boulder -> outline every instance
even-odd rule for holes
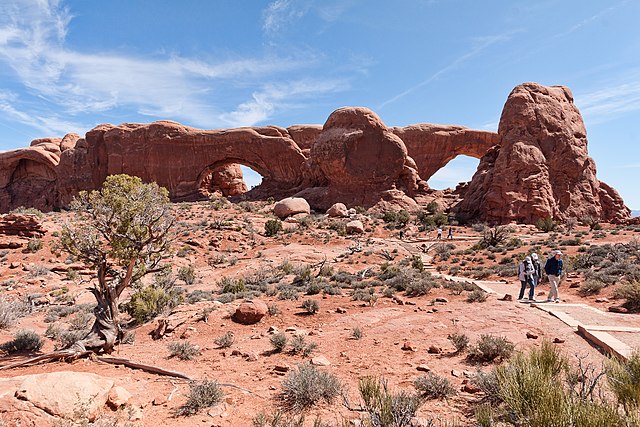
[[[50,414],[64,418],[72,418],[76,416],[80,404],[84,414],[89,421],[93,421],[107,401],[110,392],[114,384],[112,380],[92,373],[76,372],[63,372],[50,373],[25,376],[15,394],[17,398],[28,402]]]
[[[303,213],[310,214],[310,207],[308,202],[304,198],[294,197],[290,197],[279,201],[275,204],[274,209],[274,214],[281,219],[284,219],[290,216],[297,214]]]
[[[349,234],[359,234],[364,232],[364,226],[361,220],[353,220],[353,221],[349,221],[346,225],[346,232]]]
[[[251,301],[241,303],[231,318],[237,322],[242,324],[249,325],[257,323],[268,313],[268,307],[266,303],[259,299],[255,299]]]
[[[326,214],[330,217],[347,217],[349,216],[349,212],[346,206],[342,203],[335,203],[327,210]]]
[[[7,214],[5,215],[0,215],[0,234],[7,235],[12,235],[30,238],[43,236],[45,234],[45,230],[37,216],[29,214]]]

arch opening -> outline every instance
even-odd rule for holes
[[[480,161],[480,159],[465,155],[459,155],[449,161],[445,166],[441,168],[433,175],[429,178],[428,183],[429,187],[436,190],[453,189],[459,184],[470,181],[476,171]]]
[[[229,197],[238,196],[242,195],[262,182],[263,176],[249,166],[235,161],[229,161],[222,163],[218,163],[209,166],[203,170],[198,178],[197,185],[197,191],[201,197],[209,198],[214,195]]]

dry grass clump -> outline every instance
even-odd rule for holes
[[[309,408],[322,401],[331,404],[342,390],[342,386],[338,378],[332,373],[320,370],[309,363],[299,365],[295,370],[290,372],[282,383],[282,390],[279,396],[280,401],[285,408],[289,410],[301,410]]]
[[[0,344],[0,350],[8,354],[12,354],[17,352],[30,351],[34,352],[39,350],[43,347],[44,343],[43,339],[36,332],[28,330],[20,330],[14,334],[14,339],[10,341]]]
[[[187,341],[178,341],[169,343],[167,347],[170,353],[168,358],[177,357],[182,360],[191,360],[200,354],[200,350],[198,346],[191,343]]]
[[[414,385],[423,397],[430,399],[441,399],[456,394],[456,391],[448,379],[428,371],[427,374],[419,377],[414,381]]]
[[[470,348],[468,355],[469,359],[482,362],[491,362],[497,360],[505,360],[509,358],[515,349],[515,345],[510,341],[503,337],[498,337],[488,334],[483,334],[475,345]]]
[[[368,376],[360,379],[359,384],[359,389],[360,395],[364,403],[363,405],[367,418],[364,425],[370,427],[385,427],[389,426],[398,427],[409,427],[414,426],[413,420],[418,410],[424,401],[418,394],[411,393],[403,390],[395,393],[389,390],[387,382],[383,379]]]
[[[221,402],[224,396],[224,394],[218,382],[214,380],[204,380],[197,382],[192,382],[190,385],[190,392],[187,402],[177,410],[176,414],[180,416],[188,416],[193,415],[206,408],[214,406]]]

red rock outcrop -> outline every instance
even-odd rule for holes
[[[625,220],[630,214],[617,192],[607,185],[597,180],[595,162],[588,156],[586,129],[569,89],[562,86],[547,87],[536,83],[525,83],[515,88],[509,96],[504,107],[499,126],[500,145],[491,149],[482,158],[477,171],[471,181],[462,201],[454,210],[462,216],[500,223],[512,221],[530,223],[542,218],[551,217],[556,219],[579,218],[589,215],[609,221],[618,222]]]
[[[46,232],[38,218],[34,215],[11,213],[13,214],[0,215],[0,235],[6,235],[26,237],[30,238],[43,236]]]
[[[341,108],[332,113],[324,125],[294,125],[286,129],[274,126],[201,131],[168,120],[145,124],[99,125],[81,138],[77,134],[34,140],[29,148],[0,153],[0,212],[6,212],[21,205],[46,210],[64,207],[78,191],[99,188],[109,174],[127,173],[166,187],[173,201],[203,198],[216,192],[231,196],[246,192],[239,164],[249,166],[263,177],[262,184],[250,191],[246,197],[279,199],[294,195],[305,198],[314,209],[324,210],[339,202],[349,206],[418,209],[415,198],[429,191],[426,180],[455,157],[462,154],[482,159],[471,183],[458,188],[455,193],[464,198],[452,210],[461,216],[494,222],[530,222],[549,216],[558,219],[591,215],[607,221],[620,222],[629,218],[629,211],[616,191],[596,178],[594,161],[588,156],[584,123],[568,89],[528,83],[515,88],[505,104],[498,133],[469,129],[459,126],[420,124],[388,129],[376,114],[365,108]]]

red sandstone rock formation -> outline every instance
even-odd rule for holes
[[[47,232],[43,228],[41,223],[36,216],[25,214],[8,214],[4,215],[0,215],[0,235],[5,235],[26,237],[30,238],[43,236]]]
[[[501,144],[490,150],[483,158],[461,202],[454,210],[462,216],[500,223],[511,221],[531,223],[541,218],[550,217],[557,219],[580,218],[589,215],[613,222],[624,221],[631,214],[616,191],[596,179],[594,161],[588,156],[586,132],[582,118],[574,103],[570,90],[562,86],[547,87],[534,83],[526,83],[515,88],[507,99],[500,122],[499,133]]]

